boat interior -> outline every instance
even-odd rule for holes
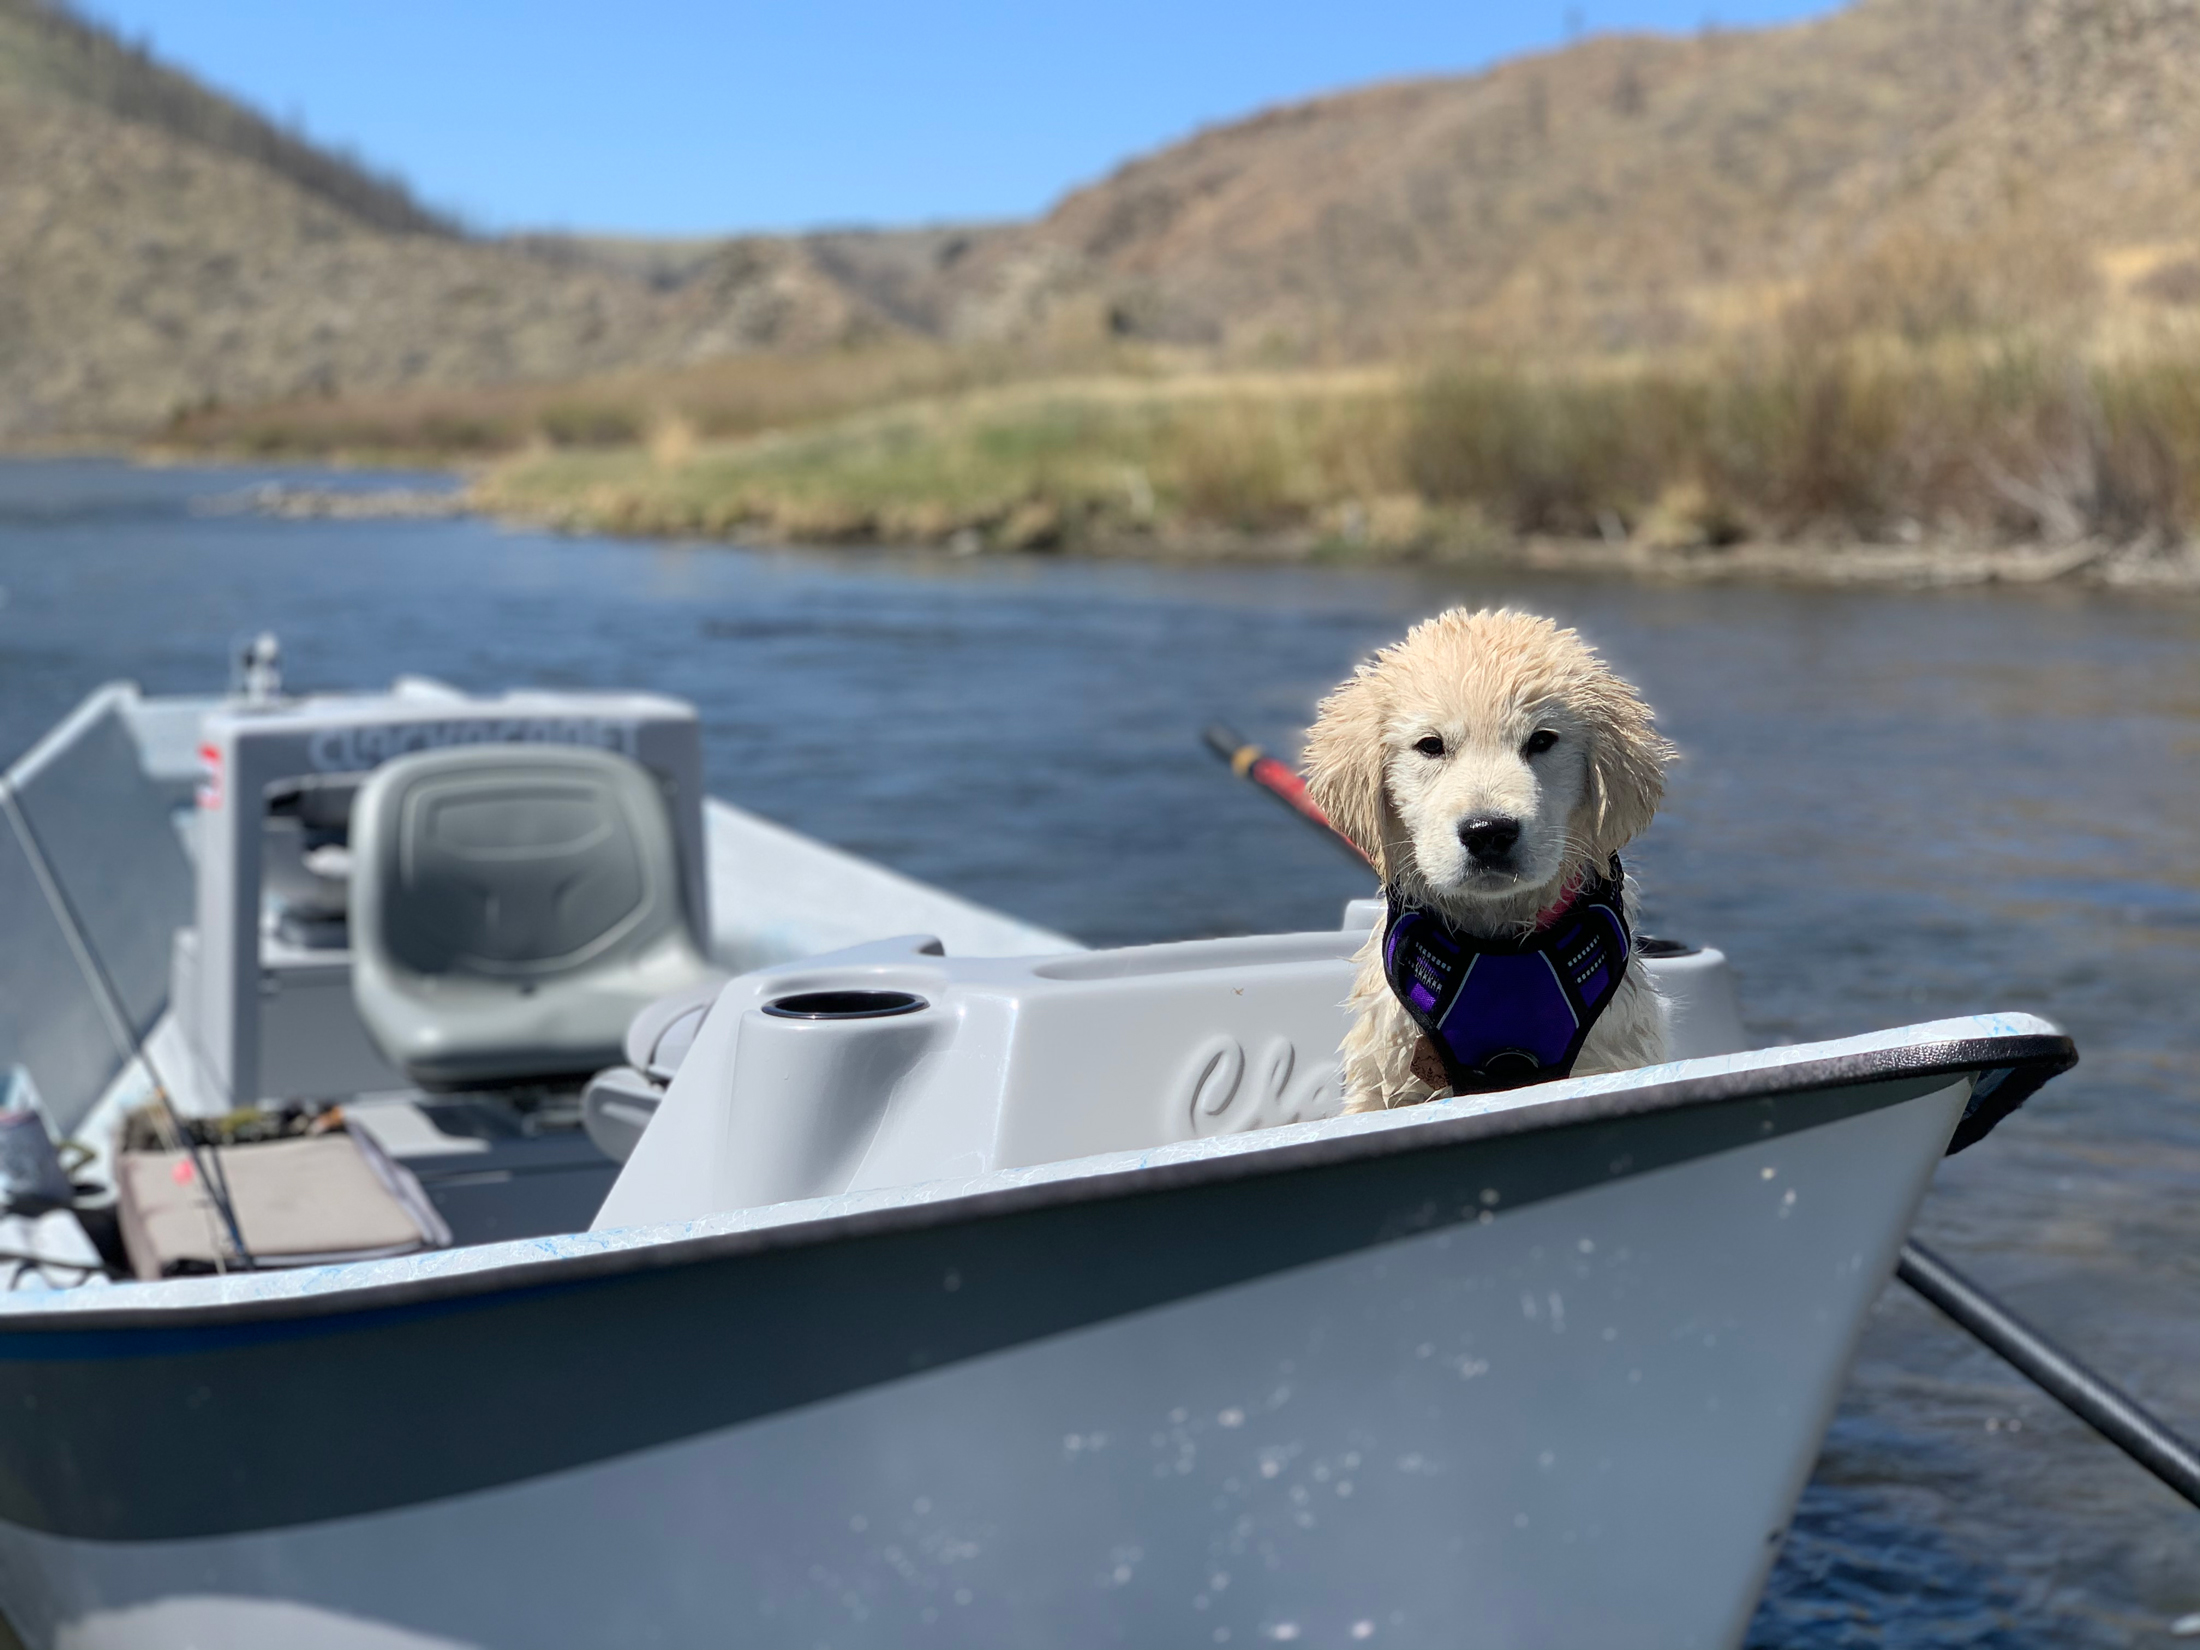
[[[697,719],[691,706],[651,695],[521,692],[480,699],[417,677],[374,693],[284,696],[267,659],[229,696],[154,698],[122,683],[100,688],[6,772],[0,891],[14,940],[0,966],[0,1055],[13,1108],[39,1117],[74,1183],[68,1206],[8,1216],[18,1287],[369,1257],[587,1228],[619,1168],[583,1125],[584,1081],[621,1058],[629,1022],[652,1002],[711,990],[745,969],[919,926],[975,951],[1064,951],[1075,942],[956,899],[703,795]],[[207,1210],[201,1176],[245,1214],[247,1257]]]
[[[946,1180],[1333,1116],[1350,963],[1381,905],[1355,900],[1336,930],[1095,951],[856,858],[705,795],[696,711],[660,695],[529,691],[479,698],[418,677],[369,693],[285,695],[272,641],[262,638],[228,696],[148,698],[126,683],[101,688],[6,773],[0,890],[15,941],[0,964],[0,1057],[11,1063],[9,1101],[60,1148],[68,1194],[15,1199],[7,1242],[18,1288],[385,1258],[431,1249],[671,1221],[817,1196]],[[1729,1053],[1745,1046],[1724,961],[1715,950],[1651,946],[1673,1012],[1676,1057]]]

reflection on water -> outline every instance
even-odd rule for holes
[[[1345,857],[1221,772],[1196,737],[1214,715],[1287,746],[1325,686],[1408,619],[1455,601],[1513,601],[1576,621],[1645,687],[1685,754],[1665,816],[1634,852],[1653,930],[1717,942],[1736,961],[1752,1026],[1768,1040],[1802,1040],[1987,1008],[2043,1011],[2073,1031],[2086,1059],[1981,1148],[1943,1166],[1920,1230],[2187,1430],[2200,1431],[2200,604],[2071,595],[1668,590],[1461,573],[1173,569],[1129,565],[731,552],[506,533],[481,523],[286,522],[190,509],[253,478],[43,463],[0,467],[0,745],[19,750],[97,681],[127,674],[152,691],[208,690],[233,639],[264,626],[281,632],[294,686],[356,685],[421,671],[470,687],[634,685],[687,696],[702,706],[713,790],[827,839],[1097,943],[1326,925],[1364,880]],[[2159,1644],[2165,1620],[2200,1608],[2200,1518],[1898,1288],[1888,1291],[1750,1641],[1764,1647]]]

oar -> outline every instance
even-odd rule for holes
[[[1938,1255],[1911,1239],[1901,1250],[1895,1275],[2165,1485],[2196,1506],[2200,1506],[2200,1451],[2128,1394],[2057,1345]],[[1280,799],[1298,815],[1365,859],[1313,804],[1297,775],[1219,722],[1206,729],[1205,742],[1239,774]]]
[[[1205,742],[1214,753],[1228,763],[1234,773],[1268,793],[1365,864],[1368,860],[1358,847],[1336,829],[1308,795],[1304,781],[1285,764],[1267,755],[1260,746],[1245,740],[1231,728],[1219,722],[1208,725],[1204,733]]]
[[[1913,1239],[1903,1244],[1896,1275],[2072,1413],[2188,1502],[2200,1507],[2200,1450],[2111,1382],[2054,1343],[1948,1262]]]

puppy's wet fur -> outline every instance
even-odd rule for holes
[[[1656,731],[1651,710],[1581,637],[1545,618],[1510,610],[1461,609],[1426,620],[1364,663],[1322,703],[1306,747],[1309,790],[1328,818],[1367,854],[1388,887],[1441,914],[1462,932],[1489,937],[1528,933],[1579,876],[1602,867],[1648,825],[1662,797],[1664,769],[1675,753]],[[1380,922],[1362,951],[1349,1005],[1357,1016],[1342,1048],[1347,1112],[1414,1104],[1446,1092],[1426,1050],[1414,1071],[1422,1036],[1384,979]],[[1666,1011],[1638,958],[1631,958],[1616,994],[1589,1034],[1574,1070],[1578,1074],[1628,1069],[1664,1059]],[[1626,893],[1631,928],[1636,915],[1632,877]]]

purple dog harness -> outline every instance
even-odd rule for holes
[[[1389,890],[1383,964],[1390,987],[1440,1059],[1453,1094],[1490,1092],[1568,1076],[1592,1027],[1616,994],[1633,946],[1622,903],[1624,871],[1615,855],[1605,876],[1593,876],[1522,940],[1462,936],[1435,912],[1403,903],[1395,890]]]

